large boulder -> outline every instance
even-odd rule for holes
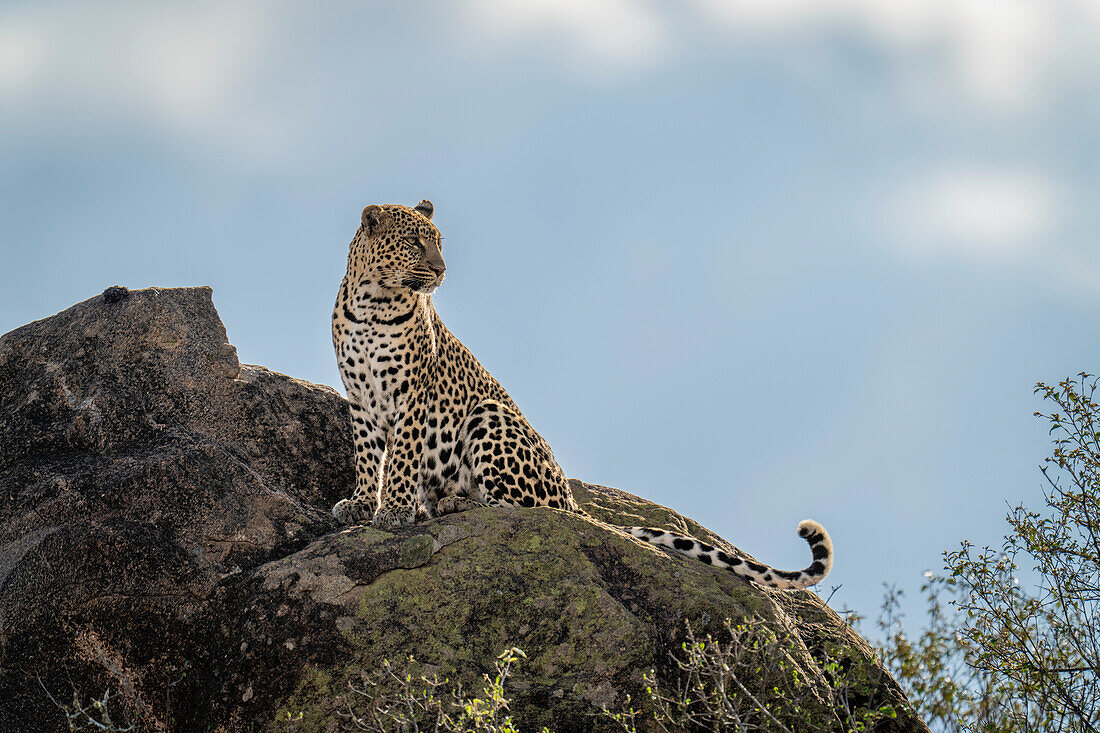
[[[813,592],[769,592],[722,571],[646,546],[612,526],[646,524],[682,530],[728,548],[725,541],[675,512],[614,489],[572,482],[586,517],[547,509],[480,509],[391,531],[335,527],[327,509],[354,484],[346,403],[336,391],[238,362],[206,288],[110,290],[0,339],[0,731],[67,730],[62,704],[72,706],[74,690],[89,701],[110,690],[115,719],[139,720],[143,731],[339,730],[351,684],[389,660],[415,658],[467,684],[475,683],[504,648],[518,646],[528,653],[509,681],[513,712],[524,731],[546,724],[557,731],[613,729],[597,712],[645,700],[641,674],[650,669],[674,688],[678,671],[671,661],[691,623],[697,633],[719,632],[725,619],[757,618],[794,641],[783,653],[809,691],[802,705],[818,729],[840,729],[843,711],[832,692],[838,667],[854,680],[848,695],[865,707],[893,706],[899,716],[878,722],[876,730],[927,730],[905,710],[905,698],[870,650]]]

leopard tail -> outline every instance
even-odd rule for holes
[[[633,536],[650,544],[668,548],[709,565],[726,569],[734,574],[764,586],[780,589],[801,589],[817,584],[827,576],[833,566],[834,554],[831,537],[820,523],[806,519],[799,524],[798,533],[810,546],[812,554],[812,563],[801,571],[783,571],[754,561],[740,554],[730,554],[689,536],[648,527],[632,527],[624,528]]]

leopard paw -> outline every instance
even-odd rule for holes
[[[466,497],[460,496],[446,496],[438,501],[436,505],[436,514],[440,516],[447,514],[466,511],[483,505]]]
[[[348,525],[368,523],[375,514],[375,503],[362,499],[351,498],[339,501],[332,507],[332,516],[342,525]]]
[[[416,508],[412,507],[396,505],[388,505],[379,508],[373,517],[372,524],[375,528],[388,528],[402,526],[412,524],[416,521]]]

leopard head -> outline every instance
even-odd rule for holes
[[[371,281],[385,288],[410,290],[422,293],[431,293],[442,281],[446,267],[441,252],[442,236],[430,220],[435,210],[431,202],[424,200],[414,207],[393,204],[381,205],[368,205],[362,212],[361,224],[350,246],[348,265],[348,275],[358,282]]]

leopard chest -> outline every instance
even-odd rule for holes
[[[407,334],[398,334],[355,324],[338,340],[337,348],[341,374],[350,398],[366,410],[379,425],[392,425],[405,407],[413,372],[415,348]]]

